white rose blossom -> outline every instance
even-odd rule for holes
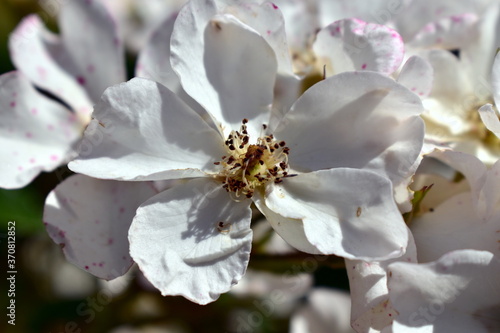
[[[407,231],[393,198],[391,181],[398,182],[413,165],[420,152],[423,136],[423,124],[418,116],[422,110],[419,98],[408,90],[385,76],[371,72],[356,72],[340,74],[317,84],[302,95],[284,116],[270,114],[274,82],[280,63],[265,38],[230,14],[218,14],[192,2],[182,9],[174,26],[171,41],[172,67],[179,76],[183,88],[203,109],[195,111],[171,91],[160,84],[146,79],[136,79],[107,89],[95,108],[92,121],[84,136],[80,157],[69,164],[72,170],[97,178],[137,181],[146,180],[186,179],[174,187],[158,194],[140,206],[129,231],[131,255],[149,280],[165,295],[180,295],[202,304],[213,301],[241,278],[247,266],[251,246],[250,203],[254,202],[281,236],[299,250],[311,253],[335,254],[353,259],[384,259],[403,255],[407,242]],[[92,136],[96,129],[111,127],[115,130],[105,133],[99,145],[92,146]]]

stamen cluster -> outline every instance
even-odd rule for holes
[[[259,137],[255,144],[249,144],[250,138],[247,131],[248,119],[243,119],[240,131],[233,131],[229,134],[225,144],[228,154],[222,157],[222,161],[213,163],[222,166],[222,170],[217,177],[220,178],[226,191],[233,194],[236,201],[242,196],[248,198],[252,197],[256,188],[268,182],[272,181],[279,184],[283,178],[288,176],[288,157],[289,149],[284,141],[277,142],[272,134]],[[263,125],[263,130],[267,129],[267,125]]]

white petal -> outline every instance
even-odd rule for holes
[[[105,181],[91,178],[81,175],[75,175],[68,178],[59,185],[49,195],[46,200],[43,220],[49,235],[54,241],[61,246],[66,257],[70,262],[100,278],[109,280],[122,275],[130,268],[133,262],[129,254],[129,243],[127,237],[129,227],[139,205],[157,193],[151,183],[141,182],[127,182]]]
[[[484,219],[476,215],[473,205],[470,191],[456,195],[429,212],[413,220],[411,227],[419,252],[419,262],[426,262],[436,260],[443,255],[448,252],[461,249],[472,249],[488,251],[500,256],[500,250],[498,247],[500,224],[500,212],[498,212],[489,219]],[[498,187],[496,193],[498,196]]]
[[[279,214],[267,207],[265,197],[258,192],[255,192],[253,198],[254,202],[257,207],[266,218],[276,232],[291,246],[300,251],[312,254],[322,254],[322,252],[309,241],[305,233],[303,220],[298,219],[288,218]]]
[[[58,62],[55,54],[61,54],[63,59],[67,59],[64,49],[64,44],[60,37],[52,33],[43,26],[41,20],[38,16],[32,15],[23,20],[12,34],[9,41],[9,47],[12,61],[17,68],[25,75],[37,86],[44,89],[63,100],[71,106],[73,110],[79,113],[90,115],[92,103],[82,86],[78,82],[78,78],[74,74],[69,72]]]
[[[224,9],[224,13],[232,14],[239,20],[259,33],[274,51],[278,65],[278,72],[281,74],[287,74],[293,76],[292,62],[288,46],[287,37],[285,30],[285,24],[283,14],[276,4],[266,1],[261,4],[245,2],[238,4],[231,0],[225,0],[229,6]]]
[[[406,62],[401,70],[397,80],[399,83],[403,85],[422,98],[427,97],[430,93],[432,88],[433,80],[433,69],[429,62],[423,58],[418,56],[411,56]]]
[[[487,129],[494,133],[499,139],[500,137],[500,121],[499,117],[495,111],[492,107],[491,104],[487,104],[478,109],[480,117]]]
[[[216,167],[213,163],[219,160],[225,152],[220,134],[214,130],[172,92],[160,84],[146,79],[135,78],[128,82],[108,88],[94,110],[94,119],[87,129],[79,149],[80,157],[69,164],[71,170],[98,178],[126,180],[161,180],[205,175],[202,171],[214,171]]]
[[[170,62],[170,40],[174,25],[177,15],[173,15],[164,20],[156,29],[146,45],[140,52],[136,67],[136,76],[150,79],[162,84],[177,95],[202,117],[205,121],[209,122],[214,129],[218,130],[217,126],[214,125],[209,114],[183,90],[179,77],[172,68]]]
[[[78,139],[83,128],[75,115],[58,103],[54,102],[37,92],[30,84],[27,79],[18,72],[11,72],[0,76],[0,154],[2,161],[0,165],[0,187],[11,189],[25,186],[42,171],[51,171],[65,162],[72,152],[72,147]]]
[[[195,179],[163,192],[144,203],[138,210],[129,232],[131,254],[149,281],[165,295],[181,295],[199,304],[205,304],[215,300],[239,280],[245,272],[249,258],[252,236],[250,228],[251,211],[249,199],[238,203],[233,201],[220,184],[207,179]]]
[[[422,147],[424,132],[423,122],[418,116],[423,110],[420,99],[406,88],[383,75],[371,72],[351,72],[339,74],[317,83],[302,95],[285,116],[274,133],[277,138],[285,141],[290,149],[289,161],[291,168],[304,172],[337,167],[366,168],[387,175],[396,186],[408,178]]]
[[[385,26],[371,23],[367,23],[357,19],[345,19],[333,23],[320,31],[313,46],[314,53],[320,58],[317,62],[326,64],[326,72],[328,76],[346,71],[359,70],[365,70],[376,71],[388,75],[394,72],[400,65],[404,56],[404,44],[399,34],[395,31]]]
[[[179,75],[182,85],[186,92],[214,116],[215,120],[221,122],[227,135],[232,129],[238,130],[243,118],[249,119],[249,133],[252,138],[259,134],[263,122],[267,122],[269,117],[269,107],[273,99],[273,89],[277,68],[276,58],[273,51],[263,38],[256,31],[237,20],[234,16],[226,14],[212,17],[215,13],[215,8],[210,7],[196,8],[198,2],[190,2],[179,14],[175,24],[171,40],[171,62],[174,69]]]
[[[474,26],[475,26],[478,20],[478,16],[472,13],[465,13],[463,14],[445,17],[435,22],[432,22],[423,27],[421,31],[411,40],[411,47],[430,48],[453,49],[459,49],[468,44],[476,37],[477,32]]]
[[[430,110],[425,113],[425,118],[429,119],[444,128],[453,134],[460,134],[469,131],[473,123],[469,121],[471,108],[477,107],[478,99],[478,87],[474,87],[464,68],[464,64],[455,56],[449,52],[444,50],[434,50],[419,54],[431,63],[434,71],[434,80],[431,94],[423,101],[425,109]],[[429,131],[431,134],[442,137],[438,131],[434,131],[435,133]]]
[[[170,39],[173,29],[176,16],[171,16],[162,22],[154,32],[148,42],[140,53],[137,61],[136,70],[136,76],[141,77],[148,78],[160,83],[172,91],[177,93],[180,89],[180,81],[177,75],[173,70],[170,63]]]
[[[367,262],[356,260],[350,260],[346,259],[346,269],[348,274],[352,303],[351,313],[352,325],[358,332],[376,332],[380,331],[385,327],[390,326],[397,314],[389,300],[387,284],[387,268],[391,263],[398,262],[417,262],[416,246],[410,231],[408,229],[408,243],[406,252],[402,257],[379,262]]]
[[[481,215],[485,214],[487,209],[485,199],[481,191],[485,183],[487,172],[486,166],[476,157],[472,155],[464,153],[447,150],[448,151],[437,151],[430,156],[436,157],[464,175],[470,185],[472,194],[473,206],[476,212]]]
[[[345,168],[338,168],[297,175],[299,176],[285,179],[281,185],[270,184],[266,192],[266,206],[277,214],[290,219],[296,219],[302,221],[307,239],[324,254],[333,254],[351,259],[370,260],[377,260],[398,257],[403,254],[408,240],[406,226],[396,205],[393,198],[392,186],[388,180],[372,172]]]
[[[390,299],[394,307],[399,314],[394,323],[393,332],[426,332],[443,333],[452,332],[463,333],[476,332],[480,333],[495,332],[500,328],[498,321],[498,310],[500,306],[500,283],[498,277],[500,273],[500,260],[489,252],[469,250],[462,250],[448,253],[437,261],[427,264],[395,263],[389,266],[389,274],[388,285],[390,292]]]

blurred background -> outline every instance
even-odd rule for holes
[[[162,297],[159,292],[149,285],[135,267],[124,277],[110,282],[102,281],[66,262],[59,248],[48,237],[42,223],[43,204],[48,193],[71,173],[65,166],[51,173],[43,173],[27,187],[19,190],[0,190],[0,243],[2,258],[0,266],[4,272],[2,282],[5,286],[0,297],[3,310],[0,323],[0,332],[112,332],[116,333],[129,332],[349,332],[349,311],[348,282],[342,259],[331,257],[314,257],[295,252],[275,237],[266,222],[257,215],[253,226],[257,234],[247,275],[231,292],[223,295],[215,302],[205,306],[199,306],[180,297]],[[14,70],[7,47],[9,35],[24,16],[36,12],[51,30],[57,32],[56,16],[49,14],[38,0],[0,0],[0,74]],[[16,221],[16,264],[15,297],[16,311],[15,326],[8,324],[7,309],[9,299],[7,295],[7,221]],[[126,56],[129,76],[133,73],[136,46],[132,45]],[[140,26],[142,17],[135,13],[136,8],[129,7],[130,17]],[[314,322],[318,325],[314,330],[309,322]]]

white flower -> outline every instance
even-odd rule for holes
[[[462,256],[455,254],[465,249],[473,249],[478,253],[485,251],[496,257],[500,254],[498,248],[500,225],[500,196],[499,187],[500,162],[495,163],[489,170],[479,159],[471,155],[450,151],[434,152],[431,156],[447,163],[467,178],[461,183],[454,183],[434,177],[432,179],[433,186],[420,205],[421,213],[412,220],[410,226],[412,234],[405,255],[399,258],[378,262],[369,262],[346,260],[346,267],[349,275],[353,305],[353,327],[359,332],[367,332],[371,330],[384,331],[389,329],[393,321],[408,323],[408,312],[406,308],[412,301],[412,297],[396,294],[397,302],[393,297],[393,291],[390,279],[393,275],[392,267],[407,267],[413,271],[424,271],[429,267],[439,266],[440,258],[445,255],[449,258],[475,258],[475,255]],[[417,288],[426,293],[435,293],[433,283],[438,283],[439,276],[435,276],[436,281],[429,284],[428,280],[420,277],[397,282],[410,288]],[[443,299],[436,305],[440,315],[445,310],[441,307],[446,303],[450,303],[450,307],[460,307],[452,304],[456,299]],[[457,281],[465,277],[461,276],[448,281],[450,290],[462,288]],[[441,326],[454,323],[435,323],[433,318],[426,329],[433,329],[439,331]],[[463,297],[463,302],[476,300],[475,296],[468,294]],[[420,319],[425,314],[418,312],[410,315]],[[444,326],[443,332],[452,331],[451,326]],[[395,332],[400,331],[397,323],[391,328]],[[485,269],[482,274],[495,274]],[[462,183],[467,181],[470,185],[466,187]],[[428,266],[421,263],[434,262]],[[428,186],[432,183],[425,177]],[[494,279],[494,275],[484,277]],[[493,298],[484,302],[494,302]],[[429,311],[428,304],[423,308]]]
[[[25,186],[42,171],[51,171],[68,161],[74,154],[73,146],[80,136],[89,121],[93,103],[108,86],[125,80],[123,49],[116,35],[115,28],[106,11],[96,2],[77,0],[63,5],[59,17],[59,26],[62,32],[59,37],[43,27],[40,17],[33,15],[29,16],[22,21],[10,37],[9,46],[12,60],[19,72],[3,74],[0,78],[1,121],[0,130],[0,156],[7,162],[1,165],[0,186],[6,188],[19,188]],[[53,95],[64,103],[58,103],[36,91],[33,85]]]
[[[413,164],[420,151],[423,133],[422,121],[418,116],[422,109],[418,97],[389,78],[372,72],[342,74],[319,83],[305,93],[283,117],[273,117],[268,110],[273,98],[272,91],[278,65],[272,50],[262,36],[229,14],[211,17],[204,26],[192,16],[189,5],[179,13],[172,36],[172,67],[179,75],[184,90],[207,111],[201,116],[167,88],[150,80],[138,79],[107,89],[94,111],[95,119],[86,131],[79,158],[69,164],[71,169],[97,178],[135,180],[187,179],[140,205],[129,232],[131,255],[149,280],[165,295],[181,295],[203,304],[214,300],[240,279],[246,269],[251,245],[250,212],[251,197],[281,236],[297,249],[312,253],[325,253],[364,259],[397,257],[403,253],[407,242],[406,228],[393,199],[391,181],[397,182]],[[114,129],[106,132],[98,146],[91,145],[93,132],[101,126]],[[217,126],[211,127],[207,110]]]
[[[390,299],[395,309],[399,314],[394,320],[391,332],[432,332],[439,333],[456,332],[461,333],[476,332],[480,333],[497,332],[500,328],[498,317],[500,306],[500,285],[498,277],[500,273],[500,261],[498,257],[487,251],[468,250],[457,250],[446,254],[437,260],[427,264],[401,263],[395,263],[389,266],[388,283]]]

